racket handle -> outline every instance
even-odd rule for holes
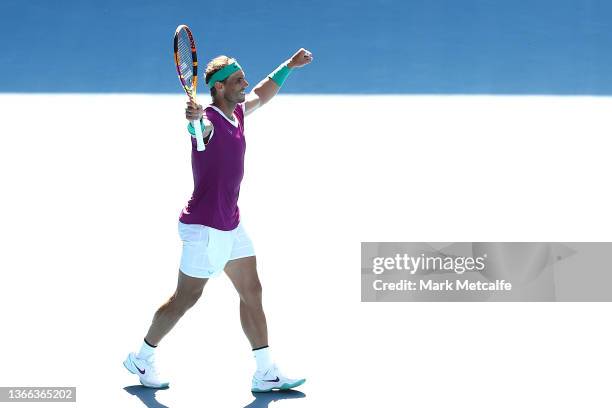
[[[197,151],[204,151],[205,149],[205,144],[204,144],[202,131],[201,124],[197,121],[191,121],[191,123],[195,130],[196,138],[196,145]]]

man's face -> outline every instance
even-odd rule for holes
[[[228,101],[232,103],[241,103],[245,101],[245,90],[249,85],[245,78],[244,72],[240,70],[231,75],[227,78],[224,84],[224,88],[223,97]]]

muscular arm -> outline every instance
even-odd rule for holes
[[[277,94],[281,87],[269,76],[258,83],[247,96],[245,100],[245,114],[247,115],[268,102]],[[312,54],[308,51],[302,48],[291,57],[291,58],[281,65],[287,65],[290,69],[302,67],[312,61]]]
[[[266,78],[259,82],[252,90],[247,96],[245,102],[245,116],[251,113],[255,110],[271,100],[278,92],[280,88],[270,77],[266,77]]]

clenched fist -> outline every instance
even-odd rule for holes
[[[287,65],[290,68],[298,68],[308,64],[313,61],[313,57],[311,52],[301,47],[290,59]]]
[[[198,121],[202,118],[204,110],[203,109],[202,105],[197,104],[190,100],[191,101],[187,101],[187,106],[185,110],[185,115],[187,120],[192,121]]]

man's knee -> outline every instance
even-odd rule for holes
[[[186,303],[190,307],[194,305],[195,305],[202,295],[203,291],[203,287],[197,287],[199,288],[194,288],[187,290],[189,291],[183,291],[185,292],[183,296],[185,305]]]
[[[203,287],[198,287],[194,288],[177,290],[173,297],[173,305],[177,312],[184,313],[189,309],[195,305],[200,298],[203,292]]]
[[[262,296],[262,288],[261,284],[258,279],[257,280],[249,281],[243,288],[241,295],[241,301],[245,303],[248,307],[257,307],[261,306]]]

